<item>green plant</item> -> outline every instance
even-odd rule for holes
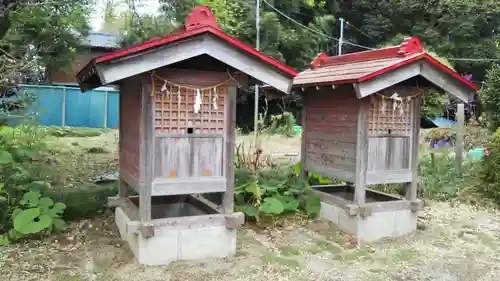
[[[103,129],[96,128],[74,127],[63,127],[53,126],[50,126],[46,127],[42,127],[48,135],[56,137],[94,137],[99,136],[103,133]]]
[[[40,192],[30,191],[24,194],[22,199],[19,202],[19,207],[15,209],[12,214],[13,223],[15,231],[23,235],[27,235],[39,233],[46,230],[62,231],[66,229],[66,224],[62,218],[66,205],[60,202],[55,203],[51,198],[43,197]]]
[[[434,160],[432,160],[431,154],[424,154],[420,160],[419,165],[420,174],[419,181],[420,186],[419,191],[421,197],[428,198],[439,200],[446,200],[457,197],[462,190],[462,184],[463,178],[458,172],[455,165],[455,159],[450,149],[439,149],[434,155]]]
[[[51,198],[41,195],[50,190],[50,185],[44,182],[43,175],[43,168],[38,153],[44,146],[44,136],[37,128],[32,126],[23,125],[18,127],[0,130],[0,211],[0,242],[4,243],[37,233],[43,233],[55,230],[61,230],[65,228],[65,224],[61,217],[66,205],[60,203],[55,203]]]
[[[293,114],[289,112],[283,112],[283,114],[275,115],[270,117],[270,123],[266,129],[267,132],[271,134],[276,134],[283,135],[289,137],[295,136],[294,135],[294,127],[296,124],[296,120]]]
[[[488,140],[486,147],[488,150],[488,156],[484,157],[481,163],[479,171],[479,175],[480,181],[477,185],[475,189],[483,196],[493,199],[497,204],[500,204],[500,136],[500,127]]]
[[[254,217],[257,221],[262,214],[273,215],[278,215],[290,212],[294,212],[301,209],[307,212],[310,216],[314,216],[319,213],[320,203],[319,197],[311,194],[307,183],[298,179],[298,176],[293,166],[282,166],[280,167],[263,169],[257,172],[249,169],[238,169],[236,173],[236,186],[235,199],[239,210],[245,213],[248,217]]]
[[[109,153],[109,152],[106,148],[102,147],[92,147],[86,150],[88,153],[97,154],[102,154]]]

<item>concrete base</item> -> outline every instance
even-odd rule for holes
[[[209,258],[218,258],[231,256],[235,254],[236,250],[236,229],[229,229],[222,225],[201,225],[198,227],[193,227],[188,224],[168,225],[163,225],[155,226],[153,237],[145,238],[139,233],[134,232],[126,228],[132,222],[121,208],[117,207],[115,210],[115,221],[118,227],[122,239],[128,242],[129,246],[140,264],[149,265],[164,265],[173,261],[184,260],[195,260]],[[188,220],[190,217],[180,218]]]
[[[357,237],[358,241],[365,242],[370,242],[387,237],[396,237],[408,234],[416,230],[417,224],[417,212],[413,212],[409,209],[401,210],[377,212],[365,217],[358,214],[352,216],[343,208],[339,206],[325,202],[321,202],[320,218],[333,222],[345,231],[353,234]]]

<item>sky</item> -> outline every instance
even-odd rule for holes
[[[160,6],[158,0],[130,0],[134,3],[137,10],[139,14],[153,14],[157,12]],[[95,0],[96,4],[96,10],[93,14],[91,18],[90,25],[94,31],[98,31],[104,22],[103,17],[104,19],[104,9],[106,0]],[[125,11],[127,8],[127,2],[122,0],[114,0],[116,11]]]

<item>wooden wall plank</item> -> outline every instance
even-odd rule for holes
[[[303,157],[305,165],[310,172],[316,172],[326,176],[339,176],[341,180],[354,181],[352,176],[356,170],[356,150],[358,113],[358,109],[360,101],[357,99],[353,89],[349,87],[341,87],[334,89],[330,88],[310,89],[304,94],[307,96],[307,113],[303,128],[305,148],[305,156]]]

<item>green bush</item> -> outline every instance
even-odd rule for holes
[[[481,167],[479,171],[480,182],[476,187],[476,191],[483,196],[487,198],[493,199],[497,204],[500,204],[500,127],[493,135],[488,138],[488,143],[485,145],[488,150],[488,156],[484,157],[481,163]]]
[[[59,202],[55,202],[50,198],[41,195],[51,187],[48,183],[43,183],[43,171],[46,167],[41,163],[39,153],[44,147],[44,135],[39,132],[38,128],[32,126],[22,125],[15,128],[2,127],[0,131],[0,235],[0,243],[4,244],[17,239],[36,234],[41,234],[64,230],[66,226],[61,217],[66,206]]]
[[[498,90],[500,87],[500,64],[494,64],[487,72],[486,79],[480,91],[481,104],[483,109],[486,113],[488,118],[487,119],[488,126],[491,131],[495,131],[500,125],[500,112],[498,109],[500,106],[500,95],[498,95]]]
[[[272,116],[270,118],[270,123],[265,130],[266,131],[271,134],[275,134],[282,135],[287,137],[291,137],[295,135],[294,127],[296,124],[296,119],[292,113],[288,112],[283,112],[283,114]]]
[[[420,160],[419,167],[420,178],[419,179],[419,196],[437,200],[446,200],[457,197],[460,194],[462,186],[462,179],[455,166],[454,156],[450,155],[451,150],[443,149],[434,154],[434,161],[432,161],[431,154],[424,154]],[[465,164],[463,168],[467,168]]]

